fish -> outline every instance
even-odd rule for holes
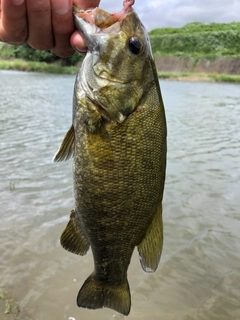
[[[91,309],[110,308],[126,316],[131,310],[131,296],[127,273],[134,249],[137,247],[142,268],[146,272],[153,272],[157,269],[162,251],[163,239],[162,204],[166,170],[167,132],[165,112],[156,69],[147,32],[133,8],[134,0],[123,0],[123,8],[120,12],[111,14],[97,7],[86,11],[74,8],[74,18],[76,27],[85,40],[88,50],[76,79],[74,88],[72,125],[66,134],[54,158],[55,162],[62,161],[73,158],[73,172],[75,207],[71,212],[69,221],[61,236],[60,242],[64,249],[79,255],[85,255],[90,247],[94,260],[94,270],[82,285],[77,297],[77,306]]]

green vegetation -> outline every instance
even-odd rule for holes
[[[150,31],[149,34],[151,36],[157,36],[164,35],[169,34],[167,35],[174,34],[189,34],[207,32],[218,32],[219,30],[224,31],[234,31],[239,32],[240,30],[240,22],[224,23],[216,23],[204,24],[200,22],[191,22],[193,23],[189,23],[182,27],[178,28],[171,27],[163,28],[157,28]]]
[[[19,305],[15,299],[11,297],[10,293],[8,292],[4,286],[0,286],[0,320],[30,320],[33,318],[30,318],[26,310],[21,310],[19,306]]]
[[[170,73],[158,73],[159,78],[163,79],[172,80],[183,80],[183,79],[191,81],[210,81],[223,82],[236,83],[240,83],[240,76],[236,76],[223,74],[215,74],[189,73],[180,73],[176,74]]]
[[[208,76],[212,79],[218,82],[227,82],[236,83],[240,83],[240,76],[236,76],[223,74],[209,74]]]
[[[17,316],[19,313],[19,307],[14,299],[10,298],[8,293],[5,289],[4,287],[0,287],[0,313],[1,319],[4,315],[8,315],[11,314]],[[3,318],[4,319],[6,319],[6,317]]]
[[[172,56],[193,57],[198,58],[203,57],[211,59],[218,57],[240,57],[240,22],[235,22],[226,24],[220,23],[203,24],[199,22],[187,23],[183,28],[161,28],[155,29],[149,32],[153,53],[156,56]]]
[[[61,59],[55,55],[55,54],[48,50],[42,51],[44,50],[36,50],[32,48],[27,44],[26,44],[22,46],[16,46],[5,44],[0,42],[0,58],[7,59],[23,59],[27,61],[41,62],[52,63],[56,62],[60,60],[64,65],[65,66],[72,66],[83,59],[81,55],[80,55],[76,52],[73,56],[65,59]]]
[[[12,60],[0,60],[0,70],[11,70],[28,71],[32,71],[49,73],[62,74],[75,74],[78,72],[79,68],[74,66],[61,66],[57,64],[51,64],[44,62],[27,61],[20,59],[16,59]]]
[[[195,59],[189,73],[178,74],[164,73],[158,75],[162,78],[169,79],[195,78],[194,79],[216,81],[233,82],[240,83],[240,76],[236,76],[223,74],[197,74],[192,72],[201,58],[213,60],[219,57],[223,57],[240,58],[240,22],[234,22],[226,24],[220,23],[203,24],[199,22],[192,22],[180,28],[171,28],[173,27],[155,29],[149,32],[151,42],[154,56],[166,57],[167,56],[183,57],[187,62],[190,57]],[[77,52],[72,57],[65,59],[61,59],[56,56],[50,51],[33,50],[29,45],[17,46],[8,45],[0,42],[0,69],[10,70],[31,71],[66,74],[76,74],[79,68],[75,66],[82,58]]]
[[[171,73],[158,73],[158,77],[162,79],[171,79],[186,78],[190,77],[194,75],[194,73],[181,73],[177,74]],[[199,73],[198,76],[200,77]]]
[[[75,65],[84,58],[77,53],[76,53],[71,57],[65,59],[61,59],[54,54],[50,51],[44,51],[36,50],[32,48],[27,44],[22,46],[16,46],[5,44],[0,42],[0,69],[5,70],[35,71],[40,72],[52,73],[61,74],[76,74],[79,68],[75,66]]]
[[[197,59],[202,57],[210,59],[213,59],[217,57],[240,57],[240,22],[234,22],[226,24],[220,23],[203,24],[199,22],[191,22],[180,28],[175,28],[171,27],[165,28],[158,28],[149,32],[154,56],[180,56],[188,58],[193,56]],[[0,43],[0,58],[11,59],[23,59],[29,61],[52,63],[60,60],[55,54],[50,51],[45,51],[35,50],[26,44],[22,46],[13,46]],[[61,59],[61,62],[66,66],[76,65],[82,58],[77,52],[72,57],[65,59]]]

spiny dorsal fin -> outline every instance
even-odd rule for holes
[[[85,255],[89,248],[89,245],[80,227],[80,225],[76,218],[76,215],[74,210],[72,210],[71,213],[69,222],[61,236],[60,241],[61,244],[63,248],[73,253],[81,255]]]
[[[60,146],[53,159],[53,162],[56,162],[65,161],[71,158],[74,154],[74,149],[75,137],[74,128],[72,124],[70,128],[67,132]]]
[[[143,239],[139,245],[138,244],[139,257],[142,267],[145,272],[153,272],[157,269],[161,255],[163,243],[163,234],[162,211],[162,204],[160,203],[157,208],[156,212],[150,225]]]

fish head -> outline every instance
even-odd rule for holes
[[[74,14],[76,27],[82,35],[88,47],[88,51],[83,63],[79,79],[83,89],[90,99],[96,103],[102,108],[109,119],[121,123],[136,109],[148,87],[153,83],[154,77],[151,68],[151,61],[153,60],[149,38],[145,29],[137,15],[130,6],[125,5],[123,10],[119,13],[111,14],[99,8]]]

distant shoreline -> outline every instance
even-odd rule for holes
[[[52,64],[44,62],[28,61],[21,59],[13,59],[9,60],[0,59],[0,70],[14,70],[18,71],[35,72],[39,72],[57,74],[77,74],[79,67],[75,66],[63,66],[56,64],[52,63]]]
[[[10,70],[32,72],[39,72],[55,74],[70,74],[75,75],[78,71],[80,66],[62,66],[54,63],[50,64],[45,62],[41,62],[27,61],[22,59],[18,59],[8,60],[0,59],[0,70]],[[157,72],[160,79],[180,81],[203,82],[223,82],[240,83],[240,76],[236,75],[221,74],[213,73],[206,73],[188,72],[184,73],[180,72]]]
[[[178,81],[199,82],[221,82],[236,83],[240,83],[240,76],[236,76],[224,74],[217,74],[197,73],[158,73],[159,78],[171,81]]]
[[[228,57],[220,57],[212,59],[204,57],[200,58],[189,57],[163,56],[155,56],[156,67],[159,73],[160,78],[171,79],[182,81],[210,81],[227,82],[240,83],[240,58]]]

